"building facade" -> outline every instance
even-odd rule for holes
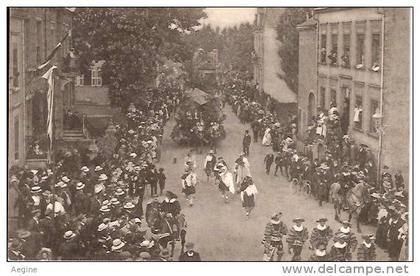
[[[26,164],[28,160],[33,158],[29,152],[36,145],[40,146],[40,151],[45,151],[46,136],[47,106],[46,92],[48,88],[45,80],[40,78],[48,66],[42,70],[37,70],[37,66],[44,62],[47,57],[62,39],[72,29],[72,11],[64,8],[9,8],[9,62],[8,105],[9,119],[8,146],[9,166]],[[56,132],[57,138],[62,138],[63,107],[72,103],[72,91],[74,87],[71,80],[72,75],[64,72],[64,60],[71,47],[71,39],[67,38],[56,53],[51,63],[57,65],[61,72],[69,81],[64,84],[63,82],[57,83],[56,106],[56,123],[58,131]],[[44,158],[45,153],[38,156]]]
[[[407,8],[324,8],[315,10],[314,16],[299,26],[299,73],[298,96],[298,118],[299,122],[298,137],[302,141],[307,137],[307,126],[312,124],[318,108],[328,111],[331,103],[336,104],[340,114],[343,132],[353,138],[357,144],[364,144],[369,147],[380,169],[384,164],[395,170],[402,170],[407,180],[409,175],[410,153],[410,78],[411,74],[410,35],[411,10]]]
[[[283,75],[283,72],[281,68],[281,59],[278,53],[281,44],[277,37],[277,25],[279,20],[279,16],[283,13],[284,8],[258,8],[257,11],[255,23],[254,40],[253,65],[253,79],[259,90],[264,92],[280,103],[296,103],[297,99],[296,95],[279,76]]]

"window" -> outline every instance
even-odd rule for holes
[[[372,59],[371,62],[372,70],[375,71],[379,71],[381,63],[381,54],[382,56],[381,49],[381,21],[379,20],[374,20],[376,21],[371,21],[371,28],[372,32],[371,39],[372,39],[371,44]]]
[[[18,45],[17,43],[13,43],[12,48],[12,78],[13,80],[12,84],[15,88],[19,87],[19,74],[20,76],[18,64],[19,65],[18,59],[19,61],[18,50]]]
[[[57,39],[56,38],[55,23],[51,23],[50,30],[50,38],[49,36],[50,44],[50,48],[51,46],[50,50],[54,49],[58,43]]]
[[[342,62],[342,66],[347,68],[350,67],[350,34],[344,34],[343,37],[343,54],[341,58]]]
[[[324,24],[319,28],[321,29],[320,46],[319,45],[320,53],[320,62],[322,63],[326,63],[327,53],[327,40],[326,27],[328,27]]]
[[[363,67],[364,63],[364,55],[365,39],[365,35],[363,34],[357,34],[357,61],[356,59],[357,66],[362,67]]]
[[[332,48],[328,57],[329,57],[330,61],[330,64],[336,65],[337,64],[337,60],[338,44],[338,35],[336,34],[332,34],[331,38]]]
[[[328,57],[330,61],[330,64],[335,65],[337,64],[338,43],[338,25],[336,24],[332,24],[331,27],[331,49],[329,53]]]
[[[356,69],[360,69],[364,68],[365,64],[365,22],[360,22],[356,23],[356,29],[357,33],[356,38]]]
[[[76,77],[76,82],[75,86],[84,86],[84,76],[83,74],[81,75]]]
[[[17,160],[19,159],[19,118],[17,115],[14,120],[14,159]]]
[[[325,110],[325,103],[326,95],[326,91],[325,87],[320,87],[320,104],[319,104],[321,108],[321,110]]]
[[[91,70],[91,85],[94,86],[102,86],[102,79],[100,75],[100,69],[96,68],[95,68]]]
[[[42,35],[42,23],[41,21],[37,21],[36,24],[36,34],[37,38],[36,51],[36,62],[38,66],[42,61],[40,60],[42,59],[41,54]]]
[[[377,130],[375,121],[374,121],[372,116],[376,113],[377,114],[379,114],[379,104],[377,100],[371,100],[370,105],[370,127],[369,132],[372,133],[377,133]]]
[[[330,102],[335,105],[337,104],[337,94],[335,89],[330,89]]]
[[[363,100],[362,96],[357,95],[355,99],[354,116],[353,120],[354,124],[354,128],[357,129],[362,130],[363,124]]]
[[[321,37],[320,55],[321,64],[322,63],[326,63],[326,45],[327,39],[326,34],[322,34]]]
[[[342,50],[343,55],[341,56],[342,66],[348,68],[350,67],[350,61],[351,41],[351,23],[349,22],[345,23],[343,23],[343,52]]]

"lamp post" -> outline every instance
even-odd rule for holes
[[[378,107],[372,116],[373,121],[374,121],[376,133],[378,134],[379,138],[379,143],[377,159],[378,159],[377,164],[378,162],[377,169],[377,185],[381,185],[379,187],[381,192],[383,192],[383,187],[381,182],[380,184],[381,178],[381,165],[382,145],[383,129],[382,122],[383,116],[380,111]]]

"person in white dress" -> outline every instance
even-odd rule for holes
[[[250,169],[250,165],[248,160],[245,156],[245,154],[246,153],[242,152],[239,157],[235,162],[235,167],[234,171],[236,175],[236,186],[239,188],[246,176],[252,177],[251,176]]]
[[[196,191],[196,187],[198,183],[198,179],[196,174],[191,170],[189,170],[184,173],[181,178],[182,180],[181,184],[182,186],[182,190],[185,195],[190,207],[192,207],[194,203],[194,200]]]
[[[262,141],[262,145],[265,146],[270,146],[272,142],[271,131],[271,130],[268,126],[267,129],[265,131]]]
[[[228,170],[227,166],[223,165],[222,163],[218,163],[217,166],[217,170],[218,172],[216,176],[216,179],[218,183],[218,187],[221,193],[221,194],[225,201],[225,203],[229,203],[229,197],[230,197],[229,193],[233,195],[235,192],[234,181],[233,174]]]
[[[244,207],[246,216],[247,218],[248,219],[252,210],[254,209],[255,205],[256,194],[258,193],[257,189],[251,177],[246,177],[244,181],[244,185],[242,185],[241,194],[242,206]]]

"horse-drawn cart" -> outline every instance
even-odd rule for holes
[[[179,144],[209,145],[214,146],[218,140],[226,138],[223,123],[225,116],[221,108],[220,99],[199,89],[195,88],[185,92],[184,96],[175,116],[176,124],[171,134],[171,138]]]

